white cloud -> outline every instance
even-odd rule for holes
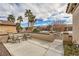
[[[56,3],[25,3],[27,4],[18,3],[14,4],[16,3],[10,4],[12,3],[9,4],[0,4],[0,16],[9,16],[7,15],[12,14],[16,16],[16,17],[20,16],[20,15],[24,17],[24,13],[26,8],[29,9],[31,9],[34,14],[34,16],[35,14],[37,18],[41,17],[42,18],[46,18],[50,16],[50,15],[55,13],[56,12],[57,13],[63,11],[61,12],[65,12],[65,11],[67,4],[62,3],[64,4],[60,3],[56,4],[58,3],[54,4]]]

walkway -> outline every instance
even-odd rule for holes
[[[15,44],[11,43],[4,43],[5,46],[11,54],[11,55],[18,56],[62,56],[64,53],[63,48],[63,44],[62,40],[55,40],[54,42],[50,42],[36,39],[29,39],[26,41],[22,41],[19,43],[13,43]]]

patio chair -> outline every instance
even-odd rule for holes
[[[23,36],[23,40],[27,40],[27,34],[24,33]]]
[[[21,40],[19,36],[15,35],[14,34],[14,38],[15,42],[19,42],[20,44],[20,40]]]
[[[8,38],[7,42],[15,43],[16,42],[14,38],[14,34],[12,33],[8,33]]]
[[[29,39],[33,38],[31,36],[31,34],[27,34],[27,38]]]

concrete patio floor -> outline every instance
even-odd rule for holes
[[[4,43],[4,45],[8,50],[11,54],[11,55],[16,56],[63,56],[64,55],[63,46],[63,41],[61,40],[57,40],[57,39],[53,41],[55,42],[50,42],[37,39],[32,39],[34,38],[30,39],[29,39],[25,41],[21,41],[20,43]]]

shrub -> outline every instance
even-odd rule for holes
[[[41,31],[37,29],[35,29],[34,28],[33,33],[37,33]]]
[[[67,56],[79,56],[79,48],[77,47],[76,46],[76,45],[70,42],[63,41],[65,42],[63,42],[64,48],[64,55]]]

